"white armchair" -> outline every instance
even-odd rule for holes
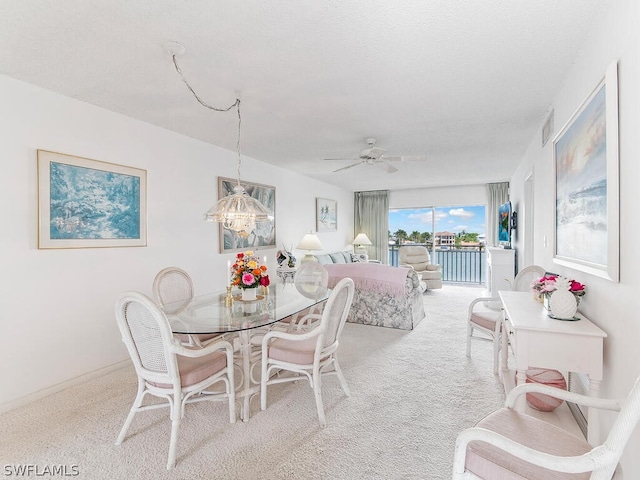
[[[627,442],[640,420],[640,377],[625,401],[594,398],[539,384],[524,384],[513,389],[507,397],[504,407],[487,416],[473,427],[465,430],[458,435],[455,446],[453,479],[479,479],[513,478],[537,480],[580,479],[601,480],[621,477],[617,466]],[[604,443],[594,446],[558,427],[515,410],[514,406],[518,397],[529,392],[538,392],[592,408],[620,411]]]
[[[425,246],[417,245],[410,245],[408,246],[403,246],[398,249],[398,262],[400,267],[409,267],[415,270],[421,278],[426,283],[426,289],[437,289],[442,288],[442,274],[440,265],[431,263],[430,255],[428,250]]]

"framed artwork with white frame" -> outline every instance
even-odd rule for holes
[[[38,149],[37,154],[38,170],[38,249],[147,246],[146,170]]]
[[[333,232],[337,231],[337,201],[323,198],[316,198],[316,232]]]
[[[613,281],[619,282],[619,162],[618,139],[618,94],[617,61],[607,68],[605,76],[602,80],[559,132],[553,141],[555,180],[554,262],[559,264]]]

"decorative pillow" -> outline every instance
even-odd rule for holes
[[[332,259],[333,263],[338,264],[342,264],[346,263],[345,258],[342,252],[337,252],[333,253],[329,253],[330,258]]]
[[[351,256],[351,261],[355,263],[367,263],[367,256],[366,254],[352,253]]]
[[[315,255],[315,256],[319,263],[323,265],[332,264],[334,263],[331,257],[327,254],[322,254],[320,255]]]
[[[341,252],[344,258],[345,262],[346,263],[350,263],[353,261],[351,256],[351,252],[347,252],[343,251],[344,252]]]

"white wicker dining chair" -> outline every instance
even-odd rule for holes
[[[344,393],[348,396],[350,392],[339,365],[337,357],[340,336],[350,309],[354,293],[354,281],[349,278],[343,278],[332,290],[321,315],[315,314],[308,315],[300,321],[295,333],[272,331],[264,336],[262,344],[261,381],[261,409],[265,411],[267,404],[267,386],[284,382],[295,381],[306,377],[314,392],[318,416],[321,425],[325,427],[326,421],[322,399],[322,377],[328,375],[337,375]],[[270,378],[273,371],[284,371],[293,372],[291,376],[276,376]]]
[[[186,271],[177,267],[168,267],[163,269],[155,276],[152,289],[155,302],[160,306],[165,313],[169,315],[178,313],[187,306],[194,296],[194,286],[191,278]]]
[[[471,302],[468,309],[467,338],[466,354],[468,358],[471,354],[471,340],[490,341],[493,345],[493,373],[498,374],[499,353],[501,346],[502,311],[482,307],[486,303],[500,302],[499,297],[480,297]],[[533,279],[542,277],[545,273],[545,269],[539,266],[531,265],[522,269],[516,276],[511,286],[511,290],[516,291],[529,291],[531,287],[531,283]],[[474,332],[478,334],[474,336]]]
[[[325,302],[319,302],[308,308],[284,318],[266,327],[253,329],[250,340],[251,344],[251,358],[256,360],[253,364],[251,375],[252,382],[260,383],[260,377],[256,378],[254,374],[253,368],[261,365],[260,358],[261,358],[263,349],[262,344],[265,334],[271,331],[289,332],[290,333],[296,331],[299,326],[303,325],[303,321],[306,317],[313,318],[320,318]],[[328,290],[328,272],[324,266],[315,262],[305,262],[297,270],[294,277],[294,284],[297,291],[303,296],[317,300],[325,296]],[[305,327],[309,327],[309,323],[304,323]],[[258,374],[262,372],[256,368]]]
[[[609,400],[586,396],[535,383],[521,385],[513,389],[507,397],[504,407],[487,416],[472,428],[466,429],[458,435],[455,446],[453,480],[511,478],[534,480],[556,480],[573,479],[606,480],[622,477],[618,464],[626,444],[640,420],[640,377],[625,400]],[[592,408],[620,411],[605,441],[601,445],[593,446],[584,440],[554,425],[515,410],[516,398],[528,392],[538,392]]]
[[[152,289],[154,299],[157,305],[168,315],[178,314],[189,305],[194,296],[194,285],[192,279],[186,271],[180,268],[171,266],[163,269],[154,277]],[[221,337],[221,334],[203,334],[193,335],[179,334],[178,337],[183,343],[198,346],[202,346]],[[229,338],[223,337],[228,340]]]
[[[201,348],[185,348],[173,335],[167,318],[154,302],[143,294],[136,292],[126,292],[119,297],[116,304],[116,320],[124,342],[134,365],[138,380],[138,388],[136,397],[125,422],[115,443],[121,445],[137,412],[169,406],[172,424],[167,465],[167,470],[175,466],[178,431],[187,404],[207,400],[227,400],[229,404],[229,416],[231,424],[236,422],[235,403],[233,356],[233,348],[227,341],[220,341]],[[143,405],[144,398],[147,394],[166,399],[167,402]],[[224,383],[225,391],[212,392],[208,388],[219,382]]]

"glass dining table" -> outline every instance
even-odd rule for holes
[[[259,379],[253,379],[251,374],[253,365],[258,362],[260,358],[252,358],[252,337],[265,331],[264,327],[268,327],[276,323],[293,319],[324,303],[328,297],[328,292],[320,296],[303,296],[297,289],[285,284],[277,284],[266,289],[261,289],[255,301],[243,301],[239,292],[232,294],[232,301],[227,301],[227,292],[217,292],[196,296],[191,299],[173,302],[163,305],[163,311],[168,312],[167,317],[174,334],[192,335],[211,334],[226,334],[237,333],[240,353],[237,364],[241,369],[243,378],[235,397],[242,399],[241,408],[241,419],[246,422],[250,415],[250,398],[259,391]]]

